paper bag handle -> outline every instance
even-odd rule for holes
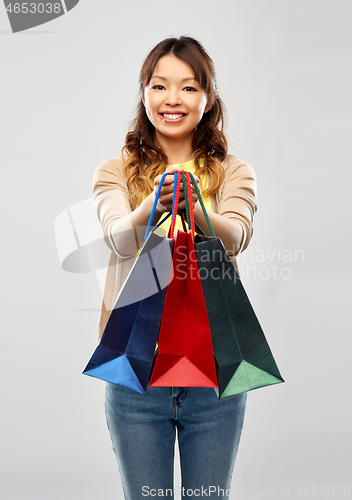
[[[170,228],[169,237],[173,237],[174,228],[175,228],[176,217],[178,206],[179,199],[180,179],[179,172],[175,172],[174,174],[164,173],[161,178],[155,198],[154,202],[148,222],[144,238],[146,240],[151,230],[152,222],[154,218],[156,210],[157,205],[159,200],[161,190],[164,180],[167,175],[174,175],[174,186],[173,199],[172,212],[168,213],[154,228],[153,231],[161,225],[168,218],[172,215],[172,220]]]
[[[211,236],[216,237],[214,230],[211,223],[203,201],[199,188],[193,174],[189,172],[185,172],[188,182],[183,182],[184,186],[186,184],[185,196],[186,204],[186,217],[187,215],[187,210],[190,214],[191,210],[193,215],[193,204],[191,188],[191,184],[188,178],[190,178],[197,194],[198,199],[200,203],[203,213],[209,229]],[[192,222],[190,218],[187,218],[187,224],[191,227]],[[201,228],[196,224],[199,229]],[[193,216],[193,222],[194,220],[194,214]],[[204,234],[202,230],[200,231]]]

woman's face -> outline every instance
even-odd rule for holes
[[[162,138],[175,139],[192,139],[195,127],[198,125],[204,113],[212,107],[206,103],[208,101],[206,93],[195,79],[195,74],[192,68],[172,54],[161,57],[156,66],[149,83],[145,88],[143,100],[148,118],[155,127],[156,135],[162,142]]]

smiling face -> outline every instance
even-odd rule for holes
[[[195,78],[195,74],[192,68],[187,64],[172,54],[161,57],[156,65],[149,84],[145,87],[143,100],[148,118],[155,128],[156,136],[162,146],[165,140],[169,141],[173,139],[191,141],[193,137],[194,130],[202,118],[203,114],[209,110],[212,106],[207,104],[207,94],[200,86]]]

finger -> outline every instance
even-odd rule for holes
[[[159,175],[155,177],[154,180],[154,186],[157,187],[158,187],[162,178],[162,175]],[[165,179],[164,178],[163,184],[165,183]]]
[[[174,180],[173,177],[174,176],[166,176],[163,181],[162,189],[164,189],[164,186],[173,185]],[[154,191],[156,192],[159,187],[162,176],[160,175],[161,176],[157,176],[154,180]]]
[[[178,207],[178,213],[182,212],[185,208],[185,200],[179,200]]]
[[[169,184],[164,186],[162,186],[160,194],[162,195],[160,196],[165,196],[173,193],[174,189],[174,185],[173,184]]]
[[[174,167],[170,166],[166,168],[165,172],[169,173],[173,173],[179,171],[183,171],[185,170],[181,167]]]
[[[169,193],[165,195],[160,195],[159,198],[160,203],[166,206],[170,207],[172,206],[173,198],[173,193]]]
[[[167,175],[164,179],[163,183],[164,185],[173,184],[174,182],[174,176],[172,175]]]

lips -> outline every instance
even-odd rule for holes
[[[187,115],[184,113],[160,113],[160,115],[169,120],[176,120],[182,118]]]

